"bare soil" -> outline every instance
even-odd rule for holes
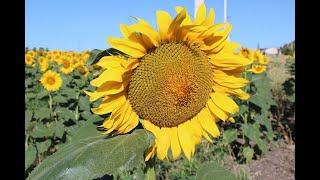
[[[248,165],[233,165],[232,170],[235,172],[239,173],[240,170],[247,172],[252,180],[295,180],[295,146],[286,144],[281,141],[270,147],[270,151],[265,154],[267,155],[262,156],[260,159],[251,161]]]

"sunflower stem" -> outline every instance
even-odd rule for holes
[[[52,113],[52,109],[53,101],[51,93],[49,93],[49,99],[48,103],[49,103],[50,112]]]
[[[155,168],[154,170],[155,162],[155,158],[156,157],[152,158],[148,161],[146,163],[146,169],[145,180],[153,180],[157,179],[155,177]]]

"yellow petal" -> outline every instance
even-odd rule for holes
[[[195,144],[199,144],[201,141],[202,134],[201,129],[202,129],[200,124],[198,120],[198,116],[194,116],[190,121],[190,127],[192,128],[193,136],[195,143]]]
[[[215,122],[212,117],[212,116],[207,108],[203,108],[202,112],[201,110],[198,116],[199,121],[203,129],[205,130],[214,137],[218,137],[220,134],[220,133]]]
[[[139,122],[139,116],[134,112],[132,112],[132,117],[130,117],[130,124],[124,129],[122,133],[124,134],[129,132],[137,126]],[[120,132],[120,129],[119,130]]]
[[[167,156],[168,150],[170,146],[171,142],[171,132],[170,128],[161,128],[159,137],[157,139],[157,157],[161,160],[162,160]]]
[[[231,75],[229,75],[224,72],[219,70],[215,70],[214,73],[213,81],[221,86],[222,86],[230,88],[241,88],[248,84],[249,82],[249,81],[243,78],[238,77]]]
[[[221,70],[230,70],[251,64],[253,61],[247,58],[240,56],[239,55],[230,53],[230,54],[213,55],[209,55],[210,61],[214,66],[220,67]]]
[[[228,120],[233,123],[235,123],[235,119],[232,117],[231,116]]]
[[[204,3],[202,3],[198,8],[196,14],[194,24],[201,24],[206,18],[206,7]]]
[[[108,42],[110,45],[112,47],[118,50],[135,58],[139,58],[145,55],[146,54],[146,50],[144,46],[139,43],[135,42],[134,42],[128,39],[118,38],[110,38],[112,37],[108,38]]]
[[[108,134],[115,130],[119,129],[119,127],[122,123],[124,121],[129,117],[131,112],[129,108],[129,103],[127,100],[126,102],[123,106],[121,111],[123,112],[119,113],[120,115],[119,117],[119,115],[114,118],[112,118],[112,115],[110,118],[114,119],[114,122],[112,126],[106,133],[107,134]]]
[[[190,140],[188,124],[186,122],[184,123],[179,125],[178,128],[178,136],[181,147],[184,154],[188,160],[190,160],[192,152],[192,142]]]
[[[212,26],[214,24],[215,18],[215,13],[213,8],[210,8],[208,15],[206,19],[203,23],[204,26]]]
[[[171,17],[170,14],[165,11],[158,11],[156,12],[157,20],[157,24],[160,35],[162,40],[167,40],[168,37],[167,36],[168,29],[170,25],[171,21]]]
[[[171,130],[172,131],[171,134],[171,148],[173,159],[176,160],[179,156],[181,153],[181,149],[178,136],[178,128],[176,127],[172,127]]]
[[[212,101],[219,107],[223,110],[232,114],[233,114],[239,111],[239,108],[237,104],[229,97],[222,93],[216,92],[210,94]]]
[[[121,95],[119,96],[114,96],[101,103],[97,108],[93,108],[91,109],[93,113],[100,115],[109,113],[116,109],[118,107],[122,105],[126,102],[126,100],[125,96]]]
[[[182,26],[187,25],[192,25],[193,24],[190,16],[187,11],[186,13],[186,18],[182,21],[181,25],[184,25]],[[175,10],[178,15],[184,8],[180,6],[176,6],[178,7],[175,7]]]
[[[179,28],[182,22],[186,17],[186,13],[187,13],[185,8],[183,8],[180,12],[174,19],[171,23],[168,29],[168,33],[169,37]]]
[[[145,154],[145,161],[147,161],[151,158],[153,158],[156,152],[156,147],[157,146],[153,145],[152,146],[148,148]]]
[[[248,98],[251,96],[242,90],[238,88],[235,89],[229,88],[222,86],[219,85],[214,83],[213,88],[214,91],[216,92],[225,93],[231,95],[236,96],[241,99],[244,100],[250,99]]]
[[[147,22],[139,18],[137,18],[139,22],[128,27],[133,31],[134,29],[134,31],[141,32],[141,33],[146,35],[151,41],[154,46],[158,47],[159,45],[160,40],[160,36],[158,32],[151,27]]]
[[[156,138],[156,140],[159,136],[160,132],[160,128],[157,126],[156,126],[149,121],[147,120],[143,120],[142,124],[146,130],[147,130],[153,133]]]
[[[127,61],[126,61],[123,59],[119,57],[113,56],[105,56],[101,58],[96,64],[97,65],[101,66],[99,67],[108,68],[123,69],[123,67],[127,65]]]
[[[201,44],[200,49],[203,50],[213,50],[218,47],[222,43],[226,40],[232,28],[232,26],[230,24],[226,23],[222,31],[216,32],[215,33],[213,36],[210,36],[204,39],[203,42],[205,44]]]
[[[93,86],[99,87],[100,86],[106,82],[109,81],[119,82],[123,82],[123,80],[122,76],[125,71],[125,69],[119,70],[121,69],[106,69],[99,77],[91,81],[90,84]]]
[[[211,99],[209,99],[207,103],[207,105],[210,111],[219,118],[224,121],[227,119],[228,119],[228,115],[216,105],[215,105]]]

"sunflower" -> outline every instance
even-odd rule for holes
[[[81,75],[84,75],[82,76],[87,77],[89,73],[89,69],[85,66],[83,65],[79,65],[77,68],[77,69]]]
[[[266,72],[266,66],[262,65],[252,65],[252,68],[247,71],[252,72],[256,74],[260,74],[264,72],[265,70]]]
[[[74,65],[70,59],[71,58],[64,57],[63,56],[60,60],[61,65],[60,70],[62,73],[67,74],[71,73],[74,69]]]
[[[146,160],[157,154],[158,159],[177,159],[182,152],[188,160],[195,152],[195,145],[201,143],[202,136],[212,143],[212,139],[217,137],[221,134],[217,125],[218,120],[228,121],[235,121],[231,116],[240,109],[231,97],[235,96],[241,99],[248,99],[249,95],[241,89],[249,82],[245,79],[241,78],[240,73],[253,61],[236,53],[241,46],[237,43],[228,41],[227,38],[232,26],[228,23],[214,24],[215,17],[213,9],[206,13],[206,7],[202,3],[193,21],[184,7],[176,7],[177,16],[173,18],[166,11],[156,11],[158,29],[154,29],[149,23],[137,17],[137,23],[130,25],[120,24],[120,30],[123,34],[123,38],[108,38],[108,42],[113,48],[126,53],[125,57],[117,56],[105,56],[95,63],[103,69],[101,75],[89,83],[98,88],[93,92],[86,92],[92,102],[103,97],[101,105],[91,110],[96,114],[100,115],[112,113],[101,125],[105,130],[104,134],[121,134],[129,132],[137,126],[140,118],[143,127],[155,136],[155,142],[146,152]]]
[[[62,84],[62,80],[59,74],[53,71],[49,70],[43,74],[40,80],[41,83],[47,91],[55,91],[59,90]]]
[[[47,70],[49,66],[49,60],[45,57],[40,57],[38,60],[41,73],[42,72],[43,72]]]
[[[34,59],[30,54],[26,54],[25,57],[25,64],[29,65],[27,66],[31,66],[34,67],[32,66],[35,60]]]

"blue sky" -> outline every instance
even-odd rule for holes
[[[156,10],[163,10],[168,11],[173,17],[175,14],[174,7],[179,5],[186,7],[190,14],[193,15],[194,9],[194,0],[88,0],[26,0],[25,29],[25,45],[29,47],[41,47],[53,49],[80,51],[88,49],[105,49],[110,48],[105,39],[110,36],[121,37],[119,29],[119,23],[131,24],[135,21],[129,16],[135,16],[146,20],[156,28]],[[294,0],[228,0],[228,21],[232,24],[233,28],[230,35],[231,40],[238,42],[244,46],[251,48],[256,48],[258,43],[262,48],[267,47],[278,47],[295,39],[295,4]],[[223,0],[205,0],[207,8],[213,7],[216,14],[216,23],[223,22]]]

